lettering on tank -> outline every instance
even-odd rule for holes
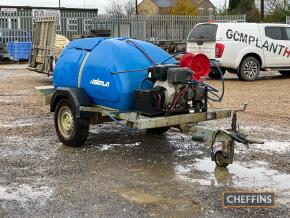
[[[110,87],[110,82],[106,82],[101,80],[98,78],[99,79],[94,79],[90,80],[90,84],[93,85],[95,85],[105,87]]]

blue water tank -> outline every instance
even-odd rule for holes
[[[150,81],[146,80],[147,76],[147,68],[155,64],[161,63],[167,59],[166,63],[176,63],[175,59],[162,49],[150,43],[140,40],[121,38],[98,38],[90,38],[75,40],[69,43],[61,55],[56,64],[53,75],[53,84],[55,88],[61,87],[82,88],[86,91],[90,98],[92,103],[124,111],[129,111],[133,109],[134,101],[133,95],[135,89],[149,89],[154,86]]]

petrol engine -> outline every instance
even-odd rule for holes
[[[182,67],[179,65],[167,64],[165,65],[156,65],[148,68],[148,79],[154,83],[153,89],[147,90],[136,90],[134,95],[135,105],[135,110],[136,110],[143,114],[151,116],[164,114],[165,115],[193,112],[207,112],[207,87],[202,85],[202,84],[194,79],[195,72],[190,67]]]

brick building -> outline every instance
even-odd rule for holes
[[[138,13],[141,15],[161,15],[168,14],[171,7],[175,6],[175,0],[143,0],[138,6]],[[215,7],[211,2],[210,0],[189,0],[192,4],[196,4],[198,8],[199,12],[199,15],[204,16],[210,15],[214,14],[215,8]]]

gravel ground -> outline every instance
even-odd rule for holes
[[[289,159],[290,151],[290,88],[289,83],[290,79],[273,72],[263,73],[258,81],[249,83],[238,81],[235,76],[227,75],[225,83],[226,87],[225,97],[222,104],[213,104],[214,109],[222,107],[239,108],[243,102],[248,102],[248,110],[240,115],[240,129],[265,141],[265,145],[252,145],[248,147],[240,144],[236,144],[236,159],[234,164],[225,169],[218,168],[209,158],[209,150],[205,145],[192,142],[190,136],[171,130],[163,136],[152,136],[142,132],[134,134],[112,124],[97,125],[90,128],[90,135],[84,147],[76,149],[66,147],[59,143],[54,130],[53,119],[48,107],[36,105],[34,87],[51,85],[51,78],[26,70],[24,65],[0,65],[0,203],[0,217],[168,217],[259,217],[263,216],[290,217],[290,200],[290,163]],[[278,200],[277,209],[225,209],[221,207],[221,193],[225,190],[261,190],[276,191]],[[211,126],[225,126],[230,122],[220,121],[207,123]],[[213,85],[220,87],[220,81],[208,81]]]

